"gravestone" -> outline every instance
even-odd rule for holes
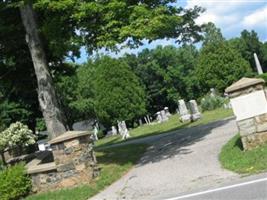
[[[178,101],[178,104],[180,116],[180,120],[183,122],[189,121],[191,120],[191,116],[183,99],[182,99]]]
[[[165,114],[167,117],[170,117],[171,115],[169,111],[169,108],[167,107],[164,108]]]
[[[111,130],[112,128],[111,132],[113,136],[118,134],[117,128],[114,126],[112,126]]]
[[[168,117],[166,114],[165,110],[161,110],[160,113],[162,121],[163,122],[168,121],[169,118]]]
[[[242,78],[242,79],[233,84],[225,90],[229,95],[234,114],[235,114],[238,127],[244,149],[247,150],[252,149],[264,143],[266,143],[267,139],[267,104],[266,93],[264,89],[264,85],[265,81],[263,79],[247,78]]]
[[[161,123],[163,121],[160,110],[159,112],[156,113],[156,119],[158,123]]]
[[[97,126],[94,126],[93,136],[93,140],[96,141],[98,140],[98,135],[97,137],[98,131],[98,130]]]
[[[130,137],[129,132],[126,125],[125,121],[122,121],[121,123],[122,135],[122,139],[126,139]]]
[[[215,97],[216,95],[216,90],[213,88],[211,88],[210,91],[210,95],[211,97]]]
[[[122,137],[123,133],[122,126],[120,121],[117,122],[118,130],[119,133]]]
[[[198,108],[197,103],[195,100],[190,100],[189,103],[190,108],[192,116],[191,116],[193,121],[197,120],[201,118],[201,113],[200,113]]]

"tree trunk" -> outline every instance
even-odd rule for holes
[[[38,96],[39,102],[46,124],[47,129],[49,133],[50,138],[54,138],[65,132],[67,130],[66,121],[64,116],[60,109],[59,104],[57,100],[55,90],[53,86],[53,81],[48,69],[48,66],[45,54],[38,31],[36,20],[33,8],[31,3],[27,3],[27,4],[20,7],[20,12],[23,24],[26,31],[26,41],[28,45],[32,59],[37,79],[38,87]]]

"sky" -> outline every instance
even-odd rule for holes
[[[201,24],[209,22],[213,22],[219,28],[220,28],[223,35],[226,39],[228,39],[240,36],[241,31],[245,29],[249,30],[255,30],[258,34],[260,41],[267,41],[267,0],[178,0],[174,5],[179,7],[190,8],[194,7],[195,5],[200,6],[207,10],[199,16],[196,21],[197,24]],[[107,54],[113,57],[119,57],[126,53],[137,53],[141,51],[146,48],[152,49],[159,45],[165,46],[168,45],[173,45],[177,46],[173,40],[156,40],[149,44],[144,41],[144,45],[136,49],[130,49],[126,48],[121,50],[118,54],[111,52],[107,52],[102,49],[99,53]],[[83,47],[81,50],[81,58],[77,59],[76,62],[81,63],[86,62],[89,57],[86,53],[85,49]]]

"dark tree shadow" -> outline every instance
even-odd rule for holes
[[[187,147],[198,142],[204,139],[207,135],[211,134],[211,133],[213,129],[221,126],[229,122],[231,119],[227,120],[226,120],[214,122],[206,125],[197,126],[195,127],[187,128],[177,131],[177,133],[160,139],[161,140],[157,142],[152,145],[141,159],[138,166],[143,165],[144,165],[148,163],[153,163],[162,161],[162,160],[174,157],[174,156],[183,154],[184,155],[192,153],[192,151]],[[240,143],[237,144],[240,145]]]
[[[151,163],[159,162],[163,160],[171,158],[177,155],[186,155],[192,153],[189,146],[203,140],[205,136],[209,135],[213,129],[222,126],[227,123],[232,119],[220,121],[210,123],[205,125],[200,125],[193,127],[176,130],[173,134],[169,134],[163,137],[157,138],[150,145],[145,143],[135,144],[129,144],[121,146],[106,148],[98,148],[94,150],[99,153],[97,158],[99,163],[105,163],[109,164],[113,163],[122,165],[129,163],[135,163],[139,162],[137,166],[141,166],[153,162]],[[144,155],[139,159],[142,154]],[[145,155],[143,153],[146,151]]]

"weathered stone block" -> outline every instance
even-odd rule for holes
[[[260,115],[255,117],[256,127],[256,131],[258,132],[262,132],[267,131],[267,113],[266,113],[262,115]]]
[[[83,162],[83,164],[76,165],[75,168],[77,171],[81,171],[85,169],[86,167],[86,166]]]
[[[58,165],[57,167],[57,171],[59,172],[63,172],[75,169],[75,167],[74,163],[70,162],[70,163]]]
[[[66,148],[77,146],[79,145],[79,139],[73,139],[75,140],[65,141],[64,144]]]
[[[79,138],[79,143],[82,144],[89,144],[87,143],[91,142],[93,141],[89,138],[91,137],[86,136],[84,137]]]
[[[260,132],[262,133],[257,133],[243,137],[242,138],[243,148],[246,150],[250,150],[263,144],[267,142],[267,132]]]
[[[249,118],[251,119],[246,119],[241,121],[237,121],[237,123],[239,130],[241,136],[246,136],[252,134],[256,132],[256,128],[254,120],[254,118]]]

